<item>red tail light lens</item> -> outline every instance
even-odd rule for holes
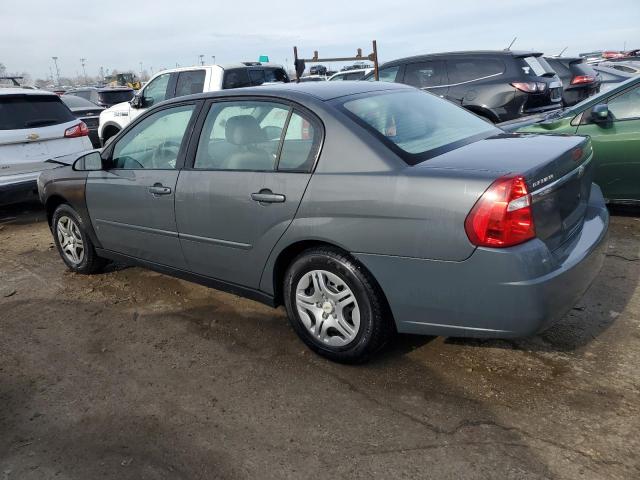
[[[474,245],[499,248],[513,246],[529,240],[535,237],[535,229],[531,206],[531,197],[528,192],[525,180],[522,176],[508,175],[498,179],[487,189],[476,203],[465,220],[465,230],[469,239]]]
[[[595,81],[595,77],[590,75],[579,75],[581,76],[576,76],[572,78],[571,83],[571,85],[583,84],[587,83],[591,83]]]
[[[523,92],[528,93],[540,93],[545,91],[547,85],[543,82],[514,82],[510,84],[517,89]]]
[[[76,125],[65,130],[64,137],[67,138],[73,138],[85,136],[89,136],[89,130],[87,126],[84,122],[80,122],[80,123]]]

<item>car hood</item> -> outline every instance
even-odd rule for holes
[[[128,102],[123,102],[114,105],[108,108],[107,108],[101,112],[101,115],[123,113],[128,115],[130,111],[131,107],[130,103]]]

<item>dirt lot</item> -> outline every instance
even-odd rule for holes
[[[106,274],[89,277],[67,273],[53,246],[52,239],[39,208],[22,206],[0,211],[0,479],[57,479],[365,478],[640,479],[640,289],[640,218],[624,215],[613,217],[609,253],[603,271],[583,300],[561,323],[538,337],[514,342],[464,340],[399,336],[389,349],[368,365],[351,367],[333,364],[308,352],[289,327],[282,311],[137,268],[112,267]]]

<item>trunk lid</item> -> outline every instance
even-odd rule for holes
[[[529,192],[532,197],[532,209],[537,237],[545,243],[551,251],[556,251],[582,228],[587,208],[593,177],[592,157],[593,153],[590,138],[560,135],[512,134],[501,134],[462,147],[424,162],[417,167],[428,169],[433,168],[492,172],[495,179],[507,174],[518,174],[524,176]]]

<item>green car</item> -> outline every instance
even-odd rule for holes
[[[601,188],[604,196],[609,202],[640,205],[640,75],[622,83],[612,89],[589,98],[574,106],[542,115],[525,118],[503,123],[499,125],[504,131],[553,134],[587,135],[591,137],[594,149],[595,181]]]

